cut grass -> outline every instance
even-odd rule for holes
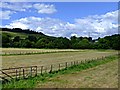
[[[29,49],[25,48],[0,48],[2,51],[2,55],[1,53],[2,56],[15,55],[25,55],[38,54],[52,53],[61,52],[75,52],[80,51],[81,52],[86,50],[81,50],[67,49],[37,49],[27,48]]]
[[[76,51],[83,52],[87,52],[91,51],[98,52],[117,52],[114,50],[94,50],[90,49],[92,50],[84,49],[39,49],[25,48],[0,48],[2,50],[2,54],[0,54],[4,56],[5,55],[24,55],[37,54],[51,53],[58,52],[78,52]]]
[[[9,83],[3,84],[3,88],[35,88],[38,83],[45,83],[51,80],[50,79],[50,78],[55,77],[59,75],[64,75],[73,73],[80,72],[80,71],[88,69],[96,66],[110,62],[114,60],[117,60],[118,58],[118,56],[110,56],[108,57],[103,60],[97,60],[87,61],[86,63],[82,63],[78,65],[75,65],[71,67],[64,69],[63,69],[59,71],[54,71],[51,73],[45,73],[42,75],[38,75],[37,77],[26,79],[27,80],[12,81]],[[62,81],[59,82],[61,83],[66,83],[64,80]],[[86,78],[91,78],[89,77],[88,77]]]
[[[55,77],[53,77],[49,78],[47,82],[43,83],[42,82],[37,84],[36,87],[37,88],[47,88],[45,87],[50,88],[118,88],[118,65],[117,67],[118,63],[118,60],[113,60],[115,61],[107,62],[109,63],[99,65],[95,67],[80,71],[81,72],[77,71],[79,72],[74,72],[67,74],[58,75]]]
[[[38,54],[24,55],[14,55],[6,56],[2,56],[2,68],[11,68],[15,67],[28,66],[35,66],[35,65],[39,66],[43,65],[41,66],[48,66],[52,64],[65,63],[65,62],[80,61],[84,61],[85,59],[89,60],[87,59],[100,58],[103,56],[107,56],[112,55],[117,53],[117,51],[107,51],[103,52],[95,50],[85,50],[83,51],[74,51],[66,52],[68,51],[63,52],[59,51],[61,52],[53,53]],[[22,51],[21,48],[20,50]]]
[[[7,54],[3,54],[2,56],[6,56],[17,55],[29,55],[40,54],[44,54],[53,53],[66,52],[80,52],[78,51],[48,51],[44,52],[30,52],[24,53],[22,52],[14,54],[14,53]]]

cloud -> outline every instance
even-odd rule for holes
[[[45,33],[47,35],[59,36],[63,36],[63,33],[65,33],[64,29],[65,31],[65,26],[64,25],[68,23],[62,21],[58,19],[48,18],[49,17],[44,18],[34,17],[25,17],[27,18],[22,18],[18,20],[13,21],[13,22],[8,25],[4,26],[10,28],[20,28],[24,29],[27,28],[32,30],[36,30],[36,31]]]
[[[2,8],[14,11],[26,11],[28,9],[32,9],[33,8],[39,12],[37,13],[44,14],[51,14],[56,12],[58,10],[56,10],[54,5],[50,4],[36,3],[35,4],[28,2],[30,3],[26,2],[8,2],[10,3],[6,2],[2,2],[1,4],[0,2],[0,8]]]
[[[84,31],[86,35],[87,33],[91,32],[91,35],[95,36],[99,36],[98,35],[102,37],[102,36],[116,34],[114,33],[118,33],[118,28],[117,30],[118,26],[118,10],[110,12],[109,12],[103,15],[95,15],[86,17],[79,19],[75,19],[76,24],[76,28],[77,27],[83,31]],[[96,33],[97,31],[97,35]]]
[[[45,14],[51,14],[56,12],[58,10],[56,10],[54,5],[44,4],[37,3],[39,4],[34,4],[33,7],[38,10],[38,13]]]
[[[13,12],[9,11],[0,11],[0,19],[10,19],[12,13],[13,15]]]
[[[2,2],[1,4],[0,2],[0,10],[1,8],[0,15],[0,19],[10,19],[11,15],[18,12],[25,11],[27,10],[25,9],[28,9],[32,7],[30,4],[26,3],[19,2],[21,3],[16,2],[12,2],[10,3],[6,2]]]
[[[51,14],[56,12],[58,10],[56,10],[54,5],[50,4],[35,3],[34,5],[34,3],[26,2],[3,2],[1,3],[0,4],[0,9],[2,9],[0,12],[0,19],[9,19],[13,13],[22,12],[27,12],[27,14],[30,10],[31,12],[30,8],[31,10],[32,8],[32,12],[35,12],[36,9],[38,13],[41,14]]]
[[[28,26],[19,22],[15,22],[17,23],[11,23],[10,25],[6,25],[7,28],[17,28],[28,29]]]
[[[34,17],[30,17],[22,18],[18,20],[13,21],[13,22],[8,25],[6,25],[6,27],[10,27],[12,28],[17,27],[25,29],[26,28],[40,32],[42,32],[47,35],[59,37],[61,36],[64,37],[70,37],[74,35],[77,36],[88,36],[90,32],[90,36],[92,36],[94,38],[98,38],[99,36],[102,37],[106,35],[110,35],[118,33],[118,25],[117,18],[118,20],[117,14],[118,16],[118,9],[117,11],[109,12],[103,15],[95,15],[82,18],[80,18],[74,19],[74,23],[66,22],[63,21],[59,19],[51,18],[45,17],[47,18]]]
[[[0,5],[1,8],[10,10],[15,11],[27,11],[25,10],[32,7],[32,5],[24,2],[25,3],[19,2],[8,2],[10,3],[6,2],[2,2]]]

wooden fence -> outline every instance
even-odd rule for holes
[[[78,65],[78,64],[87,62],[93,60],[104,60],[102,59],[106,58],[106,56],[104,57],[99,58],[88,60],[77,61],[67,62],[55,64],[44,66],[34,66],[22,67],[12,68],[4,69],[0,70],[0,79],[4,82],[11,81],[11,79],[19,80],[20,79],[25,79],[30,77],[34,77],[38,75],[39,74],[43,75],[41,74],[46,73],[50,73],[54,71],[56,71],[70,67],[74,65]]]

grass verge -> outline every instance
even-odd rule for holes
[[[45,73],[42,75],[38,75],[37,77],[31,78],[24,80],[14,81],[14,80],[8,83],[2,85],[4,86],[1,87],[6,88],[12,88],[10,89],[17,88],[32,88],[37,87],[35,86],[39,83],[43,83],[47,82],[49,78],[54,77],[58,75],[67,74],[71,73],[80,72],[82,70],[88,69],[96,66],[110,62],[114,60],[117,60],[118,58],[118,56],[117,55],[106,57],[105,59],[93,60],[84,62],[86,63],[80,63],[82,64],[72,66],[58,71],[54,71],[51,73]]]

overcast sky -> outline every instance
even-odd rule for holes
[[[0,19],[2,20],[2,24],[0,27],[15,28],[29,29],[44,33],[45,34],[50,36],[54,36],[58,37],[62,36],[63,37],[70,37],[74,35],[77,36],[88,36],[90,33],[90,36],[94,38],[103,37],[107,35],[117,34],[118,32],[118,3],[116,2],[71,2],[26,2],[4,2],[0,4],[0,8],[2,8],[2,10],[0,12]]]

